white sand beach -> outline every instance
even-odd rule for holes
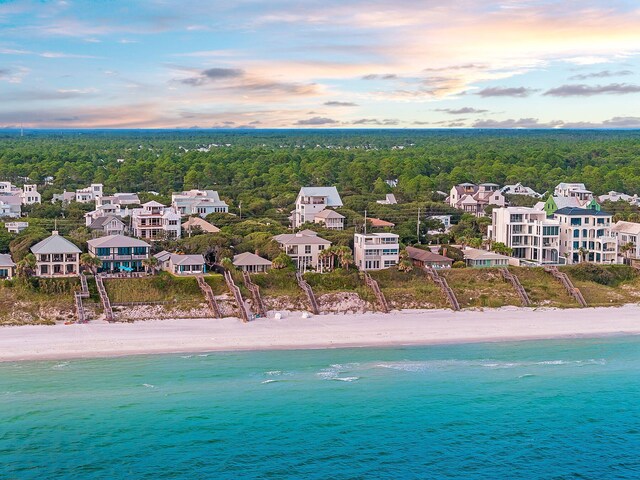
[[[321,315],[303,319],[300,313],[286,313],[284,318],[277,320],[273,318],[261,319],[245,324],[236,319],[191,319],[148,321],[129,323],[96,323],[67,325],[7,327],[0,329],[0,361],[6,361],[116,356],[142,354],[239,350],[291,349],[415,345],[539,339],[591,337],[640,334],[640,305],[628,305],[620,308],[588,308],[577,310],[504,308],[484,311],[413,310],[382,314],[376,313],[352,315]]]

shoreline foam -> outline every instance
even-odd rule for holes
[[[226,351],[315,349],[408,346],[555,339],[586,338],[640,334],[640,306],[635,304],[621,307],[598,307],[579,310],[507,308],[453,312],[449,310],[404,310],[389,314],[371,313],[352,315],[321,315],[308,318],[292,313],[279,320],[273,318],[261,319],[245,324],[234,318],[157,320],[110,324],[99,322],[86,324],[7,327],[0,329],[0,361],[49,360],[127,356],[145,354],[163,354]]]

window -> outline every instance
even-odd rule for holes
[[[147,247],[134,247],[134,255],[143,255],[147,254]]]
[[[305,254],[310,254],[312,249],[311,245],[305,245]]]
[[[323,245],[319,245],[318,248],[319,251],[321,251],[325,249],[325,246]]]
[[[41,274],[48,274],[48,265],[41,265]]]
[[[582,225],[582,221],[581,218],[571,218],[570,223],[573,226],[578,226]]]
[[[118,255],[131,255],[131,248],[129,247],[122,247],[118,248]]]
[[[578,249],[579,247],[579,243],[578,241],[574,241],[573,244],[573,249]]]
[[[580,230],[579,229],[575,229],[573,232],[573,238],[579,238],[580,234]]]

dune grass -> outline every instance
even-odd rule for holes
[[[448,308],[449,306],[444,295],[426,274],[425,272],[418,268],[414,268],[411,272],[401,272],[396,268],[388,268],[390,269],[369,272],[378,283],[389,304],[394,308]]]
[[[440,272],[456,295],[461,308],[480,307],[486,307],[495,308],[509,305],[516,306],[522,306],[520,299],[511,283],[505,281],[497,268],[465,268],[463,269],[448,269]]]

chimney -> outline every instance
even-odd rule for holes
[[[59,233],[57,230],[53,230],[52,233],[52,235],[58,235]]]

